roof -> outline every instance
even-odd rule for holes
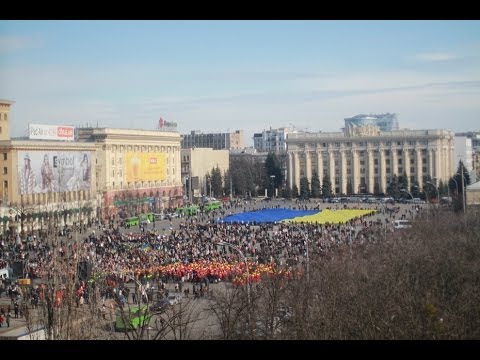
[[[477,182],[467,186],[467,191],[480,191],[480,181]]]

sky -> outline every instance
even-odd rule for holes
[[[4,21],[0,22],[0,99],[15,101],[11,113],[11,133],[12,137],[27,136],[28,123],[144,129],[155,129],[160,118],[177,123],[181,135],[197,129],[206,132],[226,132],[244,129],[246,145],[253,145],[253,133],[273,128],[288,127],[303,131],[341,131],[345,118],[360,114],[396,113],[401,128],[420,129],[448,129],[456,132],[480,131],[480,21],[320,20],[266,20],[241,20],[83,21]]]

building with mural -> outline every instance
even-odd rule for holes
[[[160,212],[167,208],[177,207],[183,204],[183,193],[181,177],[180,150],[180,133],[172,131],[102,128],[77,128],[78,143],[94,145],[96,150],[96,157],[94,167],[98,202],[97,217],[104,219],[113,219],[124,218],[147,212]]]
[[[0,148],[1,176],[0,197],[1,204],[0,219],[4,230],[9,228],[18,232],[46,227],[48,221],[54,222],[57,227],[67,224],[80,223],[92,219],[96,205],[96,181],[95,174],[92,170],[96,150],[94,144],[74,142],[74,127],[70,126],[34,124],[29,125],[29,137],[10,138],[10,107],[14,102],[0,99]]]

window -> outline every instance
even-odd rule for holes
[[[402,159],[398,159],[398,165],[402,165]]]
[[[8,182],[6,179],[4,182],[4,189],[7,190],[8,188]]]
[[[390,165],[390,159],[386,159],[386,165]]]
[[[6,167],[3,168],[3,173],[4,175],[8,173],[8,168]]]
[[[422,158],[422,163],[425,164],[427,163],[427,159],[426,158]]]
[[[410,167],[410,172],[413,173],[415,172],[415,168],[414,167]]]
[[[364,165],[363,166],[365,165],[365,161],[364,160],[360,160],[360,165]]]
[[[386,173],[390,173],[390,167],[387,167],[386,169]]]
[[[0,127],[0,135],[2,132],[2,127]]]
[[[114,159],[113,157],[111,163],[112,161],[112,165],[114,165]]]
[[[397,154],[398,156],[402,156],[402,150],[397,150]]]
[[[374,165],[378,165],[378,159],[374,159]]]
[[[390,150],[386,150],[385,152],[385,156],[390,156]]]
[[[399,173],[403,173],[403,168],[401,167],[399,167],[398,170]]]
[[[397,146],[399,146],[403,145],[403,141],[397,141]]]
[[[360,171],[361,174],[365,174],[366,170],[365,172],[365,168],[361,168]]]
[[[391,141],[386,141],[385,145],[386,143],[386,146],[391,146]]]
[[[378,174],[378,168],[375,168],[374,171],[375,174]]]
[[[3,160],[7,160],[7,153],[4,153],[3,156]]]
[[[422,167],[422,172],[425,173],[427,172],[427,167]]]
[[[415,162],[414,158],[411,158],[410,160],[410,164],[414,164]]]

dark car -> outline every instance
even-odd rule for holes
[[[170,305],[171,307],[170,301],[167,299],[165,298],[158,301],[152,305],[150,307],[150,311],[153,312],[164,312]]]

